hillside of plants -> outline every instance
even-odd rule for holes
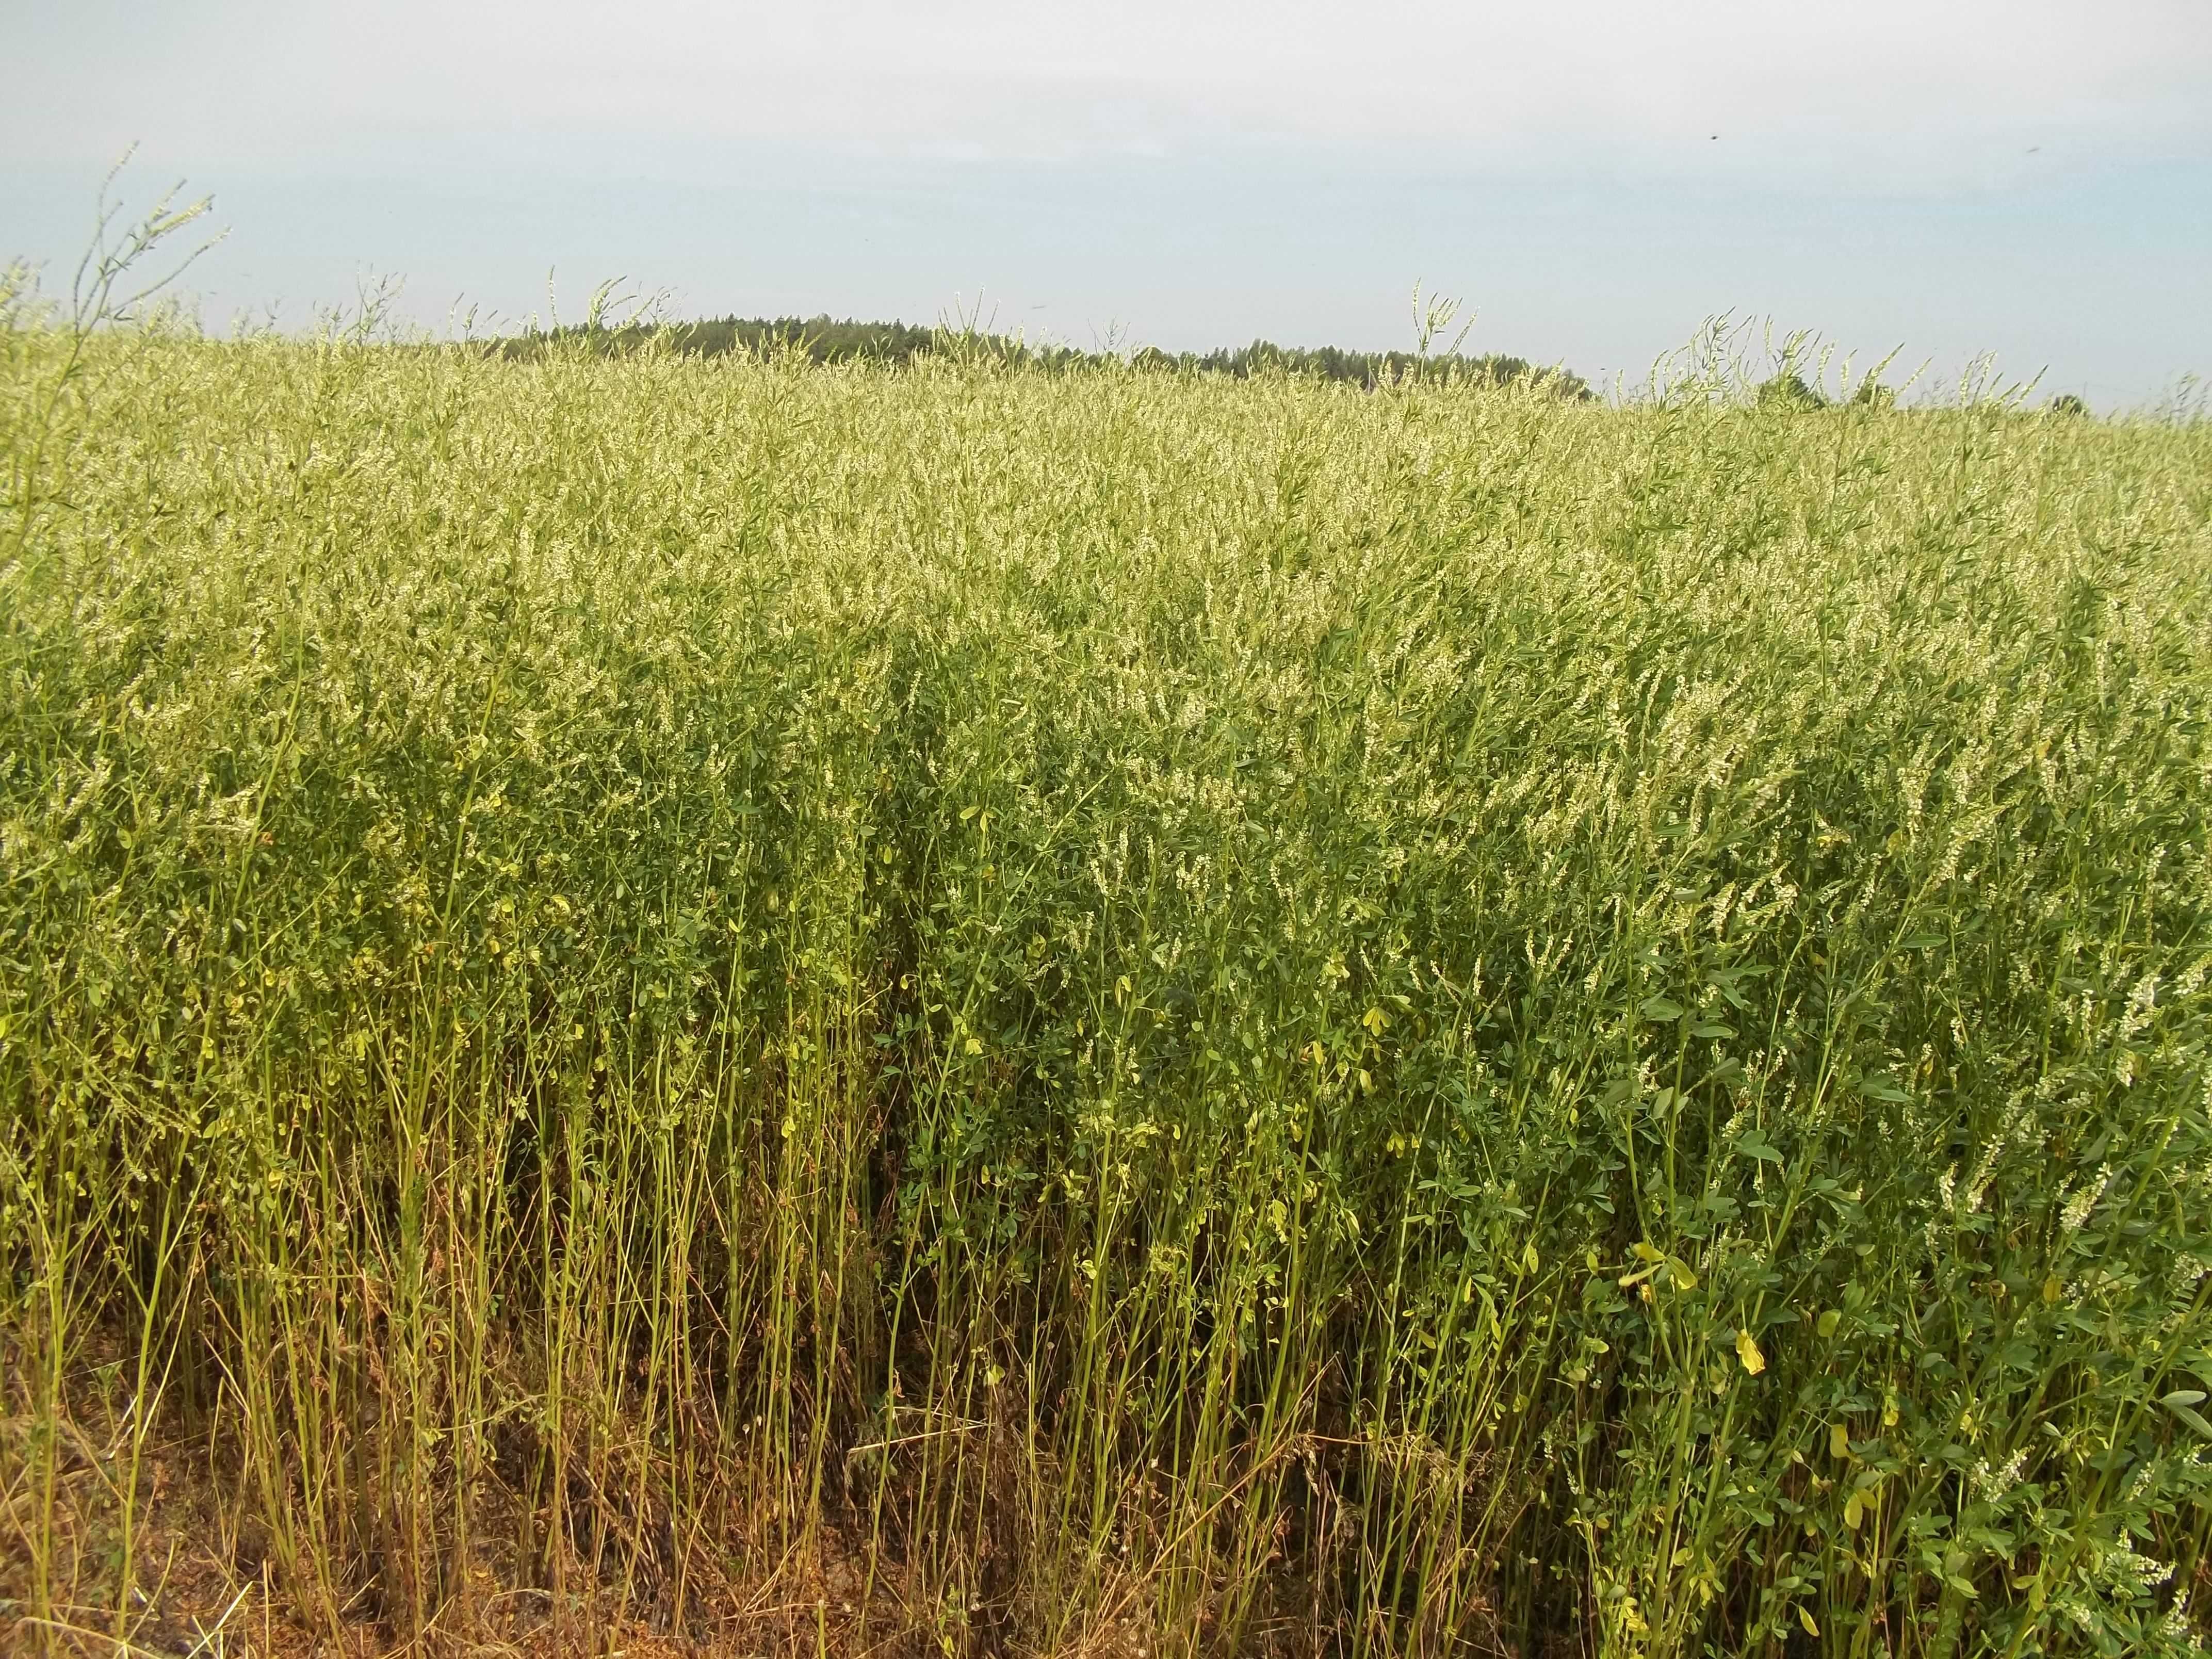
[[[649,325],[637,321],[526,330],[497,341],[498,350],[511,359],[533,359],[553,343],[605,355],[631,352],[647,343],[675,354],[713,357],[732,353],[798,355],[817,363],[910,365],[919,357],[953,356],[1053,372],[1120,366],[1242,379],[1272,374],[1315,378],[1373,389],[1385,382],[1413,378],[1499,384],[1540,382],[1557,396],[1589,399],[1595,395],[1581,375],[1510,355],[1422,350],[1363,351],[1336,347],[1295,348],[1257,338],[1248,346],[1171,353],[1151,345],[1123,351],[1091,350],[993,332],[979,314],[960,317],[937,326],[830,318],[714,319]],[[1792,391],[1800,403],[1816,394],[1799,376]],[[601,304],[611,296],[611,284],[599,295]]]
[[[8,493],[0,552],[0,1647],[39,1651],[1230,1656],[2166,1655],[2203,1651],[2212,1499],[2212,424],[2056,418],[2000,397],[1808,407],[1696,371],[1622,404],[1558,397],[1540,381],[1221,374],[1107,361],[1055,374],[973,352],[884,363],[546,338],[528,352],[72,328],[17,297],[0,338]]]

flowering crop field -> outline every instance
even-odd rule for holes
[[[4,336],[9,489],[0,574],[0,1642],[104,1654],[194,1619],[239,1650],[1217,1655],[2163,1654],[2198,1651],[2211,1507],[2212,425],[2034,416],[2000,404],[1796,411],[1699,395],[1612,407],[1513,388],[1023,369],[928,357],[900,369],[550,347],[527,362],[460,349],[68,332],[19,318]]]

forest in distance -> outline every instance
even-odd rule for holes
[[[1261,339],[1243,347],[1170,353],[1149,345],[1125,352],[1029,342],[971,325],[953,327],[835,319],[824,314],[809,318],[744,319],[736,317],[526,333],[502,340],[500,349],[512,356],[527,357],[552,337],[584,337],[611,351],[635,348],[649,337],[679,354],[710,357],[733,352],[791,351],[820,363],[909,364],[920,356],[959,352],[1007,364],[1061,371],[1122,362],[1139,368],[1241,378],[1272,372],[1356,385],[1370,390],[1384,381],[1418,375],[1495,384],[1529,380],[1563,398],[1587,398],[1595,395],[1581,375],[1511,356],[1282,347]]]

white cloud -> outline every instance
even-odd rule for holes
[[[2074,153],[2130,153],[2212,144],[2212,4],[2197,0],[1561,0],[1509,5],[1410,0],[1128,0],[1125,3],[881,0],[776,7],[665,0],[616,9],[563,0],[454,6],[404,0],[373,10],[247,3],[189,13],[86,0],[34,27],[27,46],[45,61],[7,125],[9,139],[41,149],[100,147],[127,130],[209,159],[314,161],[391,142],[504,135],[665,143],[673,167],[685,146],[767,139],[926,154],[1040,157],[1266,140],[1434,153],[1440,162],[1520,171],[1585,163],[1618,169],[1794,171],[1906,185],[1974,170],[2039,143]]]

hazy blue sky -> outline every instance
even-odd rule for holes
[[[668,289],[684,313],[823,312],[928,321],[981,290],[1000,325],[1085,344],[1109,333],[1173,348],[1240,342],[1406,345],[1413,281],[1463,295],[1480,312],[1468,345],[1634,375],[1723,309],[1818,329],[1869,356],[1898,345],[1948,375],[1972,352],[2106,406],[2148,401],[2184,372],[2212,373],[2212,0],[1534,0],[1531,3],[965,0],[871,0],[776,8],[672,0],[318,6],[289,0],[0,0],[11,61],[0,112],[0,247],[59,263],[80,244],[103,162],[137,138],[136,192],[181,176],[215,195],[230,239],[192,275],[211,326],[248,309],[300,325],[371,271],[404,275],[409,313],[440,323],[459,296],[515,319],[544,309],[547,269],[571,313],[603,276]]]

